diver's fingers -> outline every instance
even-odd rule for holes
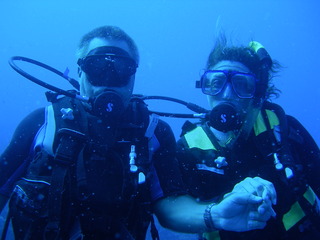
[[[271,216],[266,212],[262,214],[257,211],[250,211],[249,216],[249,220],[252,221],[265,222],[269,220]]]
[[[262,229],[266,226],[266,222],[265,221],[261,222],[262,221],[249,220],[248,223],[248,230]]]
[[[261,221],[266,221],[270,219],[270,217],[275,217],[276,215],[276,214],[271,204],[265,205],[261,204],[258,208],[252,208],[252,209],[249,214],[249,218],[250,220]]]
[[[263,203],[261,203],[258,207],[257,211],[261,214],[266,214],[264,213],[269,212],[269,214],[273,217],[277,216],[276,215],[276,213],[272,207],[271,203],[267,204],[266,204],[264,200]]]
[[[263,202],[263,198],[259,196],[255,195],[251,193],[241,193],[242,199],[238,199],[240,200],[237,202],[242,203],[249,204],[255,206],[255,209],[257,208],[256,206],[262,204]]]
[[[262,185],[258,182],[254,180],[250,177],[248,177],[246,178],[240,182],[236,184],[233,190],[233,192],[247,192],[249,193],[258,195],[257,192],[257,185]]]
[[[257,186],[257,190],[259,191],[259,196],[262,196],[265,200],[269,198],[272,202],[275,205],[277,201],[277,196],[276,191],[272,183],[266,180],[259,177],[255,177],[254,180],[256,181],[251,183],[254,184]],[[257,184],[258,183],[260,184]]]

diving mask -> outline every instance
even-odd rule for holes
[[[92,85],[97,86],[120,87],[126,86],[129,81],[131,76],[134,75],[138,66],[134,59],[132,59],[128,53],[122,49],[117,47],[103,46],[105,47],[99,47],[91,50],[85,58],[80,58],[77,62],[82,71],[83,71],[87,74],[88,80]]]
[[[255,94],[256,88],[257,78],[253,74],[234,71],[216,70],[208,70],[202,75],[200,85],[201,83],[202,92],[207,95],[215,96],[219,94],[225,87],[227,83],[231,84],[234,91],[239,98],[253,98]]]

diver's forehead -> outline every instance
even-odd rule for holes
[[[86,55],[92,50],[99,47],[108,46],[117,47],[122,49],[129,53],[132,58],[133,56],[133,54],[132,54],[128,45],[126,42],[121,40],[122,41],[110,39],[94,38],[90,43],[88,47],[88,49]]]
[[[212,67],[210,67],[210,70],[229,70],[233,71],[246,72],[246,73],[250,72],[249,68],[245,66],[245,65],[240,62],[234,61],[224,60],[219,62]]]

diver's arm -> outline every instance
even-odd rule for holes
[[[206,228],[203,218],[203,215],[207,205],[200,204],[193,198],[187,195],[183,195],[181,196],[173,197],[168,197],[158,200],[155,204],[155,213],[160,223],[163,227],[168,228],[175,231],[182,232],[191,233],[204,232]]]
[[[17,127],[9,144],[5,150],[0,156],[0,213],[7,202],[11,193],[16,178],[19,178],[23,171],[27,166],[24,162],[28,155],[30,151],[34,137],[44,121],[44,109],[42,108],[34,111],[24,118]]]
[[[155,212],[161,224],[165,227],[176,231],[190,233],[196,233],[221,229],[238,232],[264,228],[268,219],[275,214],[271,205],[276,203],[276,194],[273,185],[269,182],[260,178],[247,178],[236,185],[232,192],[226,194],[221,202],[211,206],[211,211],[212,227],[210,228],[204,220],[204,214],[210,204],[206,203],[200,203],[190,196],[186,195],[166,197],[157,201],[155,205]]]
[[[23,162],[29,155],[31,146],[33,142],[34,138],[42,124],[43,124],[45,119],[44,115],[45,113],[44,108],[41,108],[34,111],[25,117],[19,124],[15,130],[11,140],[9,144],[0,156],[0,186],[2,186],[6,181]]]

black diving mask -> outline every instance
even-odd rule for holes
[[[87,75],[88,80],[92,85],[97,86],[118,87],[122,87],[127,85],[129,81],[131,76],[134,75],[138,66],[135,60],[124,50],[120,48],[116,47],[105,46],[103,47],[99,47],[91,50],[85,58],[80,58],[77,62],[82,71],[84,71]]]

